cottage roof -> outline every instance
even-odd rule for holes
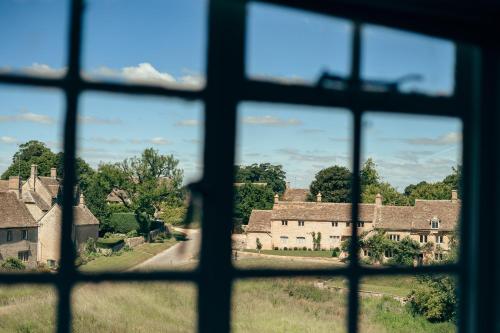
[[[392,230],[399,230],[403,229],[407,230],[411,229],[414,210],[414,206],[381,206],[377,208],[375,226],[377,228]]]
[[[9,190],[9,181],[7,180],[0,180],[0,191],[5,191]]]
[[[415,203],[412,223],[414,229],[431,229],[431,219],[436,218],[440,221],[439,229],[452,231],[459,220],[461,203],[459,200],[454,202],[450,200],[416,200]]]
[[[249,220],[248,227],[246,228],[246,232],[271,232],[271,218],[273,211],[271,210],[252,210]]]
[[[0,224],[0,228],[30,227],[34,227],[38,225],[35,220],[30,213],[22,201],[18,199],[16,193],[12,192],[0,192],[0,209],[1,215]]]
[[[351,203],[337,203],[315,202],[285,202],[281,201],[273,206],[272,220],[299,220],[322,221],[351,221]],[[359,204],[359,221],[372,222],[374,217],[374,204]]]
[[[55,198],[56,198],[58,194],[60,186],[60,182],[59,179],[51,177],[45,177],[39,176],[38,178],[42,183],[49,191],[54,199]]]
[[[50,209],[50,205],[43,200],[39,194],[34,191],[27,191],[29,192],[23,194],[23,201],[26,203],[31,203],[35,204],[43,211],[47,211]]]
[[[304,189],[296,188],[298,189],[287,188],[284,193],[283,196],[283,201],[301,202],[305,202],[309,193],[309,189]]]
[[[108,195],[106,199],[108,201],[106,202],[117,203],[122,203],[122,200],[119,198],[122,197],[126,199],[124,200],[128,200],[128,197],[125,191],[120,189],[113,189]]]
[[[92,225],[99,224],[98,220],[90,211],[86,206],[83,205],[73,206],[74,210],[74,225]],[[62,219],[62,208],[60,204],[56,204],[51,208],[56,211],[54,211],[56,219]],[[45,215],[40,221],[44,220]]]

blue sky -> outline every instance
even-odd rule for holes
[[[201,0],[166,1],[108,0],[90,0],[85,17],[83,56],[83,74],[87,79],[143,83],[197,89],[204,85],[206,36],[206,2]],[[101,162],[114,162],[137,154],[146,147],[154,147],[164,153],[172,153],[179,159],[189,181],[200,176],[203,132],[203,103],[108,94],[85,93],[80,101],[79,154],[95,167]],[[334,164],[350,166],[351,118],[347,110],[242,102],[239,107],[238,145],[237,158],[239,163],[269,162],[282,164],[293,186],[306,187],[321,168]],[[249,6],[246,59],[247,75],[263,79],[311,84],[325,71],[346,77],[350,70],[350,36],[352,29],[349,21],[257,4]],[[434,181],[441,179],[460,161],[460,124],[457,120],[432,117],[387,116],[374,112],[366,115],[363,121],[363,158],[374,157],[383,178],[402,190],[406,185],[423,180]],[[0,71],[18,71],[35,75],[55,76],[63,75],[65,70],[68,2],[58,0],[6,0],[0,2]],[[451,94],[453,89],[454,45],[449,42],[373,26],[366,26],[363,31],[362,60],[362,74],[365,79],[393,80],[407,74],[420,74],[423,80],[406,84],[401,89],[432,94]],[[19,143],[32,139],[44,141],[54,150],[60,149],[63,105],[63,96],[56,90],[0,86],[0,172],[6,168]]]

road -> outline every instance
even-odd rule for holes
[[[185,229],[175,228],[176,231],[182,232],[187,235],[187,240],[179,243],[158,254],[153,257],[134,267],[133,270],[160,270],[170,268],[174,266],[186,264],[192,261],[199,253],[200,241],[201,236],[199,229]]]

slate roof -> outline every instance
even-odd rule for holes
[[[248,227],[246,228],[246,232],[271,232],[271,222],[272,210],[252,210],[249,220]]]
[[[0,210],[1,214],[0,223],[0,228],[32,227],[36,227],[37,223],[28,210],[22,201],[18,199],[16,194],[13,192],[0,192]]]
[[[288,220],[286,219],[297,220],[324,221],[351,221],[351,203],[337,203],[315,202],[285,202],[281,201],[273,206],[272,220]],[[360,204],[359,217],[359,221],[372,222],[374,217],[374,204]]]
[[[108,195],[106,199],[107,202],[116,203],[120,203],[124,202],[120,199],[120,196],[124,197],[126,201],[127,199],[128,201],[128,197],[125,191],[120,189],[113,189]]]
[[[0,180],[0,191],[7,191],[9,188],[9,181],[7,180]]]
[[[78,205],[80,206],[74,206],[74,225],[95,225],[100,223],[97,219],[90,211],[86,206]],[[62,208],[58,203],[51,208],[56,210],[55,213],[56,219],[62,219]],[[43,216],[41,220],[43,220]]]
[[[45,202],[41,197],[39,194],[34,191],[27,191],[29,192],[23,194],[23,201],[26,203],[31,203],[35,204],[43,211],[47,211],[50,209],[50,205]]]
[[[412,224],[414,208],[413,206],[382,206],[376,208],[376,213],[375,228],[381,228],[391,230],[412,229]]]
[[[447,200],[416,200],[415,202],[413,218],[413,229],[431,229],[431,220],[436,217],[440,222],[439,226],[439,230],[445,230],[452,231],[459,220],[461,203],[460,201],[454,202]]]
[[[296,188],[298,189],[287,188],[284,193],[283,196],[282,200],[284,201],[301,202],[305,202],[309,193],[309,189],[302,189]]]

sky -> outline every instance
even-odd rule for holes
[[[206,67],[205,63],[207,24],[207,6],[204,0],[163,1],[159,0],[89,0],[84,18],[82,74],[87,80],[101,80],[181,87],[185,89],[199,89],[204,86]],[[129,96],[87,92],[81,96],[79,107],[78,154],[94,167],[103,162],[115,162],[137,155],[146,147],[153,147],[164,154],[174,154],[184,171],[186,182],[196,180],[202,173],[203,129],[203,102],[186,102],[176,99]],[[242,102],[238,108],[237,163],[244,164],[269,162],[282,165],[293,187],[308,187],[318,170],[336,164],[351,167],[351,116],[348,110],[277,104]],[[251,4],[248,9],[246,55],[246,74],[250,77],[287,83],[313,84],[323,72],[347,77],[350,70],[350,42],[352,27],[350,21],[261,4]],[[461,123],[456,119],[422,116],[387,115],[373,109],[363,117],[362,159],[373,158],[383,179],[402,190],[409,184],[423,181],[438,181],[450,173],[452,167],[460,163],[461,141]],[[0,71],[55,77],[65,74],[66,63],[68,0],[5,0],[0,2]],[[362,31],[362,77],[367,80],[394,80],[409,74],[420,74],[421,80],[401,85],[402,92],[415,91],[435,95],[453,94],[454,46],[451,42],[377,26],[366,25]],[[42,141],[55,151],[60,151],[64,105],[63,93],[55,89],[10,87],[0,84],[0,173],[7,168],[19,144],[34,139]]]

